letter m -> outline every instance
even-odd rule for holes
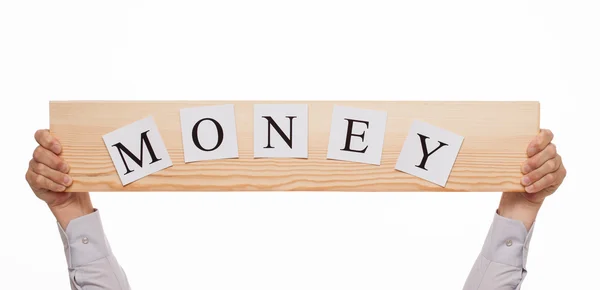
[[[141,133],[140,157],[139,158],[135,155],[120,142],[111,146],[117,148],[127,171],[124,175],[128,174],[134,171],[130,169],[127,163],[123,154],[124,153],[140,167],[144,167],[143,166],[144,146],[147,146],[150,155],[152,159],[151,164],[152,164],[163,159],[157,158],[147,135],[148,131]]]

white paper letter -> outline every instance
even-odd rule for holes
[[[254,157],[279,157],[308,158],[308,105],[284,105],[256,104],[254,107]]]
[[[463,137],[451,132],[417,120],[415,120],[412,124],[395,167],[396,169],[432,182],[441,186],[445,187],[455,161],[463,141]]]
[[[154,120],[151,116],[123,127],[103,136],[104,143],[108,150],[111,158],[123,185],[124,186],[134,181],[161,170],[168,167],[172,166],[172,163]]]
[[[331,125],[327,157],[329,159],[341,160],[378,165],[380,164],[386,126],[387,112],[339,106],[334,106]]]
[[[218,105],[216,106],[207,106],[181,109],[180,114],[184,153],[184,158],[186,163],[195,161],[234,158],[238,158],[238,149],[234,109],[234,105]]]

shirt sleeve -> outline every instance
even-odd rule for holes
[[[58,226],[63,244],[69,272],[71,290],[131,290],[125,273],[117,261],[113,254],[107,239],[106,239],[98,210],[94,210],[94,212],[70,221],[65,231],[59,224]]]
[[[533,231],[533,225],[528,233],[522,222],[506,218],[501,216],[496,213],[481,251],[473,266],[465,284],[462,290],[519,290],[523,280],[527,274],[526,267],[526,263],[529,245]]]

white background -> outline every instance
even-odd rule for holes
[[[515,1],[191,1],[0,1],[0,69],[2,181],[0,208],[0,289],[68,289],[68,278],[59,235],[53,217],[42,202],[37,201],[23,178],[34,146],[33,131],[48,126],[48,100],[166,100],[173,99],[288,100],[540,100],[542,108],[541,126],[554,130],[555,140],[569,173],[560,191],[546,201],[539,215],[531,247],[524,289],[599,289],[597,262],[600,258],[598,167],[598,107],[592,103],[600,97],[600,4],[596,1]],[[134,289],[460,289],[479,251],[499,199],[499,193],[319,193],[279,192],[267,193],[93,193],[94,206],[99,207],[112,246]]]

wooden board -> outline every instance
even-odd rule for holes
[[[539,102],[497,102],[329,101],[268,102],[256,101],[128,101],[124,102],[106,101],[80,101],[54,102],[50,104],[50,130],[63,144],[63,157],[70,165],[74,182],[69,191],[447,191],[522,191],[520,165],[526,159],[525,149],[539,130]],[[154,117],[174,165],[123,187],[103,142],[102,135],[150,115]],[[184,164],[179,113],[181,108],[219,104],[234,104],[240,158]],[[260,103],[287,104],[309,104],[309,159],[253,159],[253,105]],[[465,139],[445,188],[393,169],[411,123],[415,118],[462,135]],[[388,111],[388,117],[381,166],[326,159],[333,105]]]

